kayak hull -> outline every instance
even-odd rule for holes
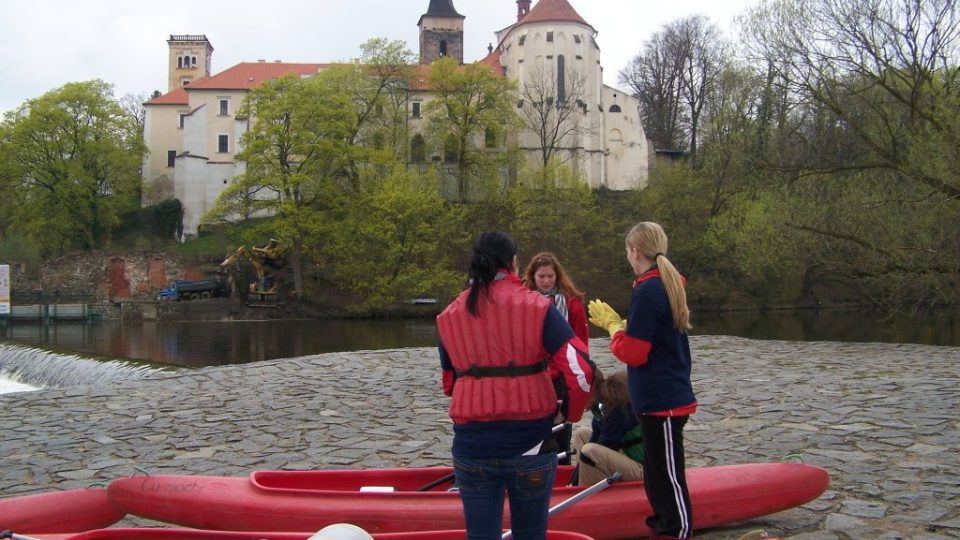
[[[252,532],[154,528],[113,528],[94,530],[73,534],[42,535],[35,538],[39,540],[208,540],[306,540],[315,533],[279,532]],[[463,530],[407,532],[397,533],[378,533],[373,535],[374,540],[463,540],[467,537]],[[588,536],[577,533],[560,531],[547,531],[546,540],[595,540]]]
[[[36,533],[75,532],[109,526],[123,518],[126,513],[109,503],[106,489],[89,488],[41,493],[0,499],[0,530],[9,530],[22,534]]]
[[[460,497],[442,485],[425,492],[416,490],[452,472],[450,467],[427,468],[299,471],[257,471],[247,478],[167,475],[132,477],[115,480],[107,487],[111,503],[131,514],[173,524],[202,529],[249,531],[315,531],[336,522],[353,523],[372,533],[460,529],[465,527]],[[818,467],[794,463],[766,463],[687,469],[695,529],[708,528],[758,517],[804,504],[824,493],[830,480],[826,471]],[[617,483],[551,517],[551,529],[579,532],[600,540],[630,539],[647,535],[644,518],[652,513],[642,482]],[[586,488],[566,486],[573,468],[563,465],[558,472],[550,506],[552,507]],[[509,508],[505,506],[503,528],[509,528]]]

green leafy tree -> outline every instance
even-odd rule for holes
[[[16,109],[5,114],[0,133],[0,178],[9,197],[13,200],[11,230],[23,234],[49,254],[74,249],[90,249],[109,244],[111,232],[120,224],[123,214],[139,204],[140,166],[146,151],[137,122],[113,98],[111,85],[99,80],[70,83],[26,102]]]
[[[350,294],[352,308],[363,311],[393,308],[414,297],[450,298],[461,287],[463,276],[450,256],[449,246],[463,244],[462,209],[440,198],[437,183],[429,177],[410,174],[400,164],[392,174],[357,195],[343,199],[338,207],[338,218],[329,230],[326,257],[331,278]]]
[[[498,165],[505,156],[498,152],[490,153],[483,151],[488,134],[492,134],[494,140],[502,140],[505,134],[519,125],[516,111],[516,96],[513,82],[494,73],[489,67],[478,63],[459,66],[451,57],[444,57],[431,64],[428,75],[428,84],[434,97],[427,105],[428,128],[435,147],[444,149],[446,160],[457,163],[457,183],[456,198],[463,200],[467,199],[470,180],[500,174]]]
[[[339,191],[338,184],[350,175],[352,161],[358,148],[351,140],[356,131],[357,121],[351,95],[342,88],[340,70],[333,69],[303,80],[288,76],[267,83],[251,91],[240,111],[252,119],[252,127],[242,138],[242,149],[237,158],[246,163],[246,169],[221,195],[205,217],[205,221],[236,222],[250,216],[271,216],[271,236],[289,244],[295,294],[299,298],[303,291],[303,272],[302,257],[307,240],[325,227],[324,207],[331,194]]]
[[[811,238],[806,256],[819,263],[805,278],[806,290],[818,282],[840,287],[857,298],[885,308],[958,301],[957,284],[960,279],[960,256],[955,238],[960,192],[960,113],[957,61],[960,56],[960,23],[954,2],[910,0],[779,0],[753,9],[745,25],[750,54],[769,67],[768,79],[781,88],[782,107],[771,141],[781,151],[768,154],[769,173],[783,183],[778,192],[792,203],[778,215],[782,225],[794,231],[793,238]]]

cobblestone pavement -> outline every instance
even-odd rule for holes
[[[163,374],[143,380],[0,396],[0,492],[5,496],[85,486],[132,474],[140,467],[154,473],[244,475],[255,469],[355,468],[448,465],[451,428],[440,386],[436,350],[428,348],[338,353]],[[693,337],[694,381],[701,407],[686,429],[688,466],[777,461],[794,454],[831,472],[831,486],[823,496],[807,505],[733,526],[698,533],[698,539],[730,539],[758,528],[796,540],[869,539],[960,539],[960,402],[960,348],[902,344],[760,341],[721,336]],[[607,371],[618,367],[603,338],[591,342],[594,358]],[[122,525],[143,525],[151,522],[127,517]]]

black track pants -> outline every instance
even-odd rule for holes
[[[688,488],[686,483],[683,436],[683,428],[689,416],[673,417],[664,417],[645,415],[639,415],[639,419],[642,425],[645,459],[643,464],[645,485],[645,491],[655,514],[646,521],[654,533],[668,537],[686,539],[691,537],[692,529],[692,513]]]

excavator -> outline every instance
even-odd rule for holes
[[[279,284],[274,273],[271,269],[280,269],[286,264],[285,254],[288,246],[275,239],[270,239],[267,245],[260,247],[253,247],[249,250],[245,245],[239,248],[221,263],[221,268],[226,269],[233,265],[237,275],[242,275],[239,271],[239,263],[241,259],[247,259],[256,273],[256,279],[249,284],[248,295],[258,298],[261,302],[270,301],[275,301],[279,292]]]

